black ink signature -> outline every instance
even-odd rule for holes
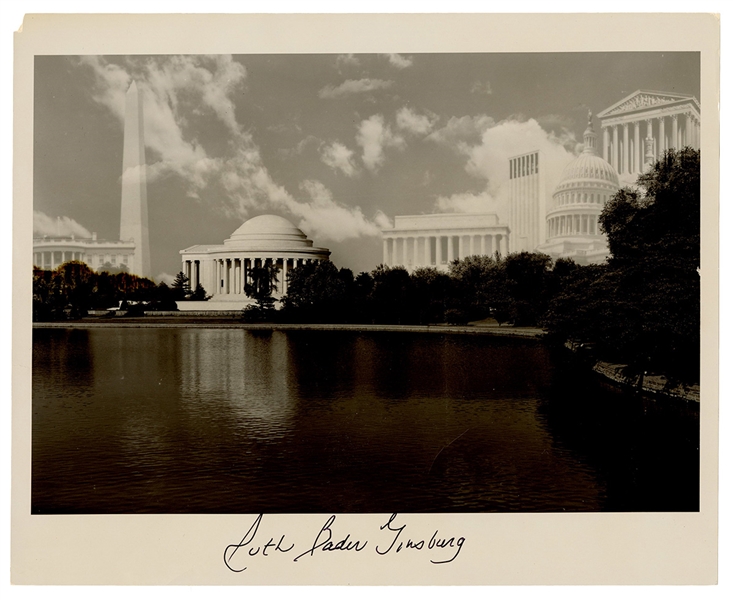
[[[365,541],[362,544],[359,540],[355,541],[349,541],[350,535],[347,533],[346,537],[335,543],[330,542],[333,536],[331,528],[337,518],[333,514],[326,522],[317,535],[311,548],[296,557],[294,563],[307,554],[313,556],[316,550],[320,548],[323,551],[354,551],[358,552],[363,550],[369,542]],[[321,535],[327,533],[327,538],[321,541]]]
[[[225,548],[224,555],[224,564],[233,572],[243,572],[248,567],[236,568],[231,564],[236,553],[241,549],[247,548],[246,554],[250,556],[255,556],[261,552],[262,556],[268,556],[268,550],[272,549],[276,552],[286,553],[294,548],[294,543],[287,548],[283,547],[285,535],[281,535],[279,540],[276,544],[272,536],[264,546],[253,546],[252,544],[256,535],[264,514],[259,514],[247,532],[239,543],[229,545]]]
[[[424,538],[416,541],[409,539],[405,542],[401,541],[398,543],[400,537],[407,525],[405,524],[399,527],[393,527],[392,525],[398,515],[394,512],[385,524],[380,527],[380,531],[387,530],[396,533],[389,547],[385,550],[380,550],[379,546],[375,547],[376,552],[381,555],[385,555],[394,549],[395,554],[403,549],[417,550],[420,551],[426,548],[429,550],[448,548],[456,548],[455,554],[449,560],[429,560],[434,564],[444,564],[449,563],[456,559],[462,548],[465,541],[465,537],[439,538],[437,529],[427,543]]]

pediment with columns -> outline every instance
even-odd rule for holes
[[[700,106],[694,97],[695,96],[638,90],[607,109],[598,114],[599,118],[614,116],[641,109],[670,105],[684,101],[692,102],[696,107]]]

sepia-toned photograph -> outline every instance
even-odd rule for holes
[[[115,513],[698,511],[699,504],[700,55],[696,52],[617,53],[88,56],[36,56],[34,78],[32,514]]]
[[[14,580],[26,583],[426,584],[711,583],[715,575],[717,432],[717,275],[718,73],[708,33],[719,30],[704,15],[660,18],[680,39],[652,33],[627,46],[591,42],[600,18],[573,16],[401,16],[301,16],[197,17],[196,25],[211,41],[186,41],[190,17],[78,17],[32,17],[16,40],[16,157],[15,161],[13,486]],[[49,536],[68,549],[51,571],[39,569]],[[561,24],[578,31],[578,40],[559,40],[543,32]],[[648,29],[650,16],[626,17],[630,37]],[[497,41],[471,45],[481,23]],[[107,545],[126,549],[112,562],[100,550]],[[315,39],[290,43],[287,32],[301,30]]]

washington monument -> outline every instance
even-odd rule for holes
[[[144,128],[142,96],[134,80],[126,93],[126,105],[125,112],[120,230],[120,241],[134,241],[135,249],[130,272],[143,277],[151,277],[150,264],[147,195],[146,186]]]

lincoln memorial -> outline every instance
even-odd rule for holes
[[[252,270],[267,265],[277,269],[277,281],[272,296],[278,299],[287,293],[287,275],[290,270],[304,263],[329,259],[329,249],[316,247],[301,230],[284,218],[274,215],[261,215],[245,222],[221,245],[196,245],[180,251],[182,259],[182,272],[188,277],[192,290],[200,283],[212,298],[207,302],[179,302],[180,310],[237,310],[253,302],[245,293],[245,286],[252,282]]]
[[[403,266],[411,272],[420,267],[433,267],[446,271],[451,261],[473,255],[492,255],[496,252],[506,255],[508,251],[509,226],[500,224],[496,214],[427,214],[421,215],[395,216],[394,228],[382,229],[383,243],[383,263],[388,266]]]

